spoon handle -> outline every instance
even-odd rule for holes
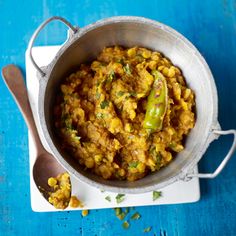
[[[39,137],[38,133],[34,120],[31,108],[29,102],[28,98],[28,94],[26,88],[22,74],[19,68],[12,64],[5,66],[2,70],[2,76],[8,88],[15,100],[18,106],[31,133],[36,148],[37,154],[41,154],[46,152],[46,151],[42,145],[41,141]]]

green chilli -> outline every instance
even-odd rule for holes
[[[143,127],[148,130],[149,133],[151,133],[159,131],[162,129],[163,120],[166,113],[168,102],[168,91],[165,77],[164,77],[159,71],[155,70],[151,72],[154,77],[154,81],[153,86],[150,93],[148,97],[147,106]]]

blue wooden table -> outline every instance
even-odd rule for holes
[[[2,81],[0,79],[0,235],[87,235],[115,235],[141,235],[145,227],[152,226],[152,230],[145,235],[187,235],[236,235],[236,155],[234,155],[220,176],[213,180],[201,180],[201,200],[193,204],[187,204],[136,208],[142,216],[140,220],[132,224],[128,230],[123,229],[119,220],[115,216],[112,209],[90,211],[88,218],[82,218],[80,212],[38,213],[33,213],[30,206],[29,185],[29,169],[27,128],[13,100]],[[213,73],[218,90],[219,100],[219,121],[223,129],[236,128],[236,104],[235,100],[236,90],[236,0],[210,0],[206,1],[172,0],[157,1],[137,0],[130,1],[124,0],[75,0],[71,1],[49,0],[20,1],[16,0],[0,0],[0,67],[10,63],[18,64],[25,71],[24,54],[29,40],[36,27],[45,19],[54,15],[64,16],[75,25],[83,26],[102,18],[118,15],[131,15],[147,17],[164,23],[174,28],[187,37],[199,50],[203,54]],[[212,144],[200,163],[200,171],[205,172],[213,171],[226,153],[232,141],[232,137],[223,137]],[[40,45],[58,44],[63,42],[66,34],[65,27],[60,24],[52,24],[44,30],[38,41]]]

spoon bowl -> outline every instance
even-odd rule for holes
[[[56,177],[58,174],[66,172],[66,171],[57,161],[51,154],[46,151],[41,142],[35,123],[29,101],[28,96],[27,90],[24,81],[23,76],[20,70],[17,66],[11,64],[6,66],[2,70],[2,76],[6,85],[14,98],[20,110],[31,133],[36,150],[36,160],[33,167],[33,177],[36,185],[39,190],[43,195],[46,200],[48,201],[49,194],[52,190],[50,186],[47,184],[50,177]]]
[[[48,184],[48,179],[51,177],[55,177],[62,173],[66,172],[64,168],[59,164],[58,163],[50,153],[45,152],[38,156],[34,164],[33,169],[33,178],[35,183],[40,191],[48,201],[49,194],[52,190],[52,189]]]

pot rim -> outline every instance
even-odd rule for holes
[[[45,67],[42,67],[47,74],[43,77],[38,73],[37,75],[39,79],[39,87],[38,112],[40,124],[45,139],[51,151],[60,164],[70,173],[78,179],[92,186],[109,191],[116,192],[137,194],[151,191],[162,188],[176,181],[181,179],[185,180],[186,175],[192,172],[194,168],[202,157],[211,142],[219,136],[210,132],[215,129],[221,130],[217,119],[218,115],[218,100],[217,91],[213,76],[208,65],[203,57],[194,45],[186,38],[181,34],[172,28],[160,22],[142,17],[130,16],[114,16],[116,17],[105,18],[79,29],[77,33],[73,34],[69,34],[68,40],[63,44],[50,64]],[[129,188],[123,187],[116,187],[102,184],[87,177],[81,174],[66,161],[59,152],[52,141],[48,131],[44,113],[45,93],[50,76],[53,69],[56,64],[58,59],[68,48],[72,44],[80,37],[84,35],[90,31],[105,25],[119,23],[121,22],[127,22],[147,24],[152,25],[157,28],[159,28],[169,34],[173,35],[181,41],[197,56],[204,68],[209,79],[213,104],[212,103],[213,108],[211,124],[209,128],[208,136],[204,144],[199,152],[195,154],[195,158],[190,162],[185,164],[179,172],[160,183],[156,184],[152,184],[142,187]]]

